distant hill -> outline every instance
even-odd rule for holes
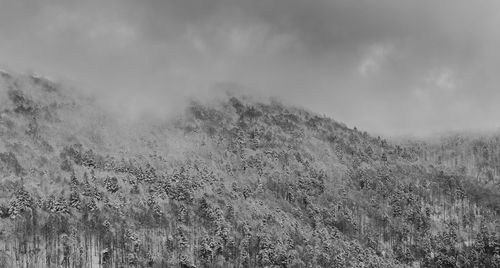
[[[124,120],[92,98],[66,86],[41,77],[0,72],[0,267],[409,267],[500,267],[499,221],[500,199],[498,188],[499,162],[498,138],[471,137],[464,139],[449,137],[434,143],[419,141],[395,143],[368,134],[325,117],[272,100],[257,101],[247,96],[229,94],[216,100],[190,102],[184,110],[168,119]]]

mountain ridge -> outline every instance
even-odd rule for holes
[[[2,72],[0,88],[0,170],[2,175],[0,197],[0,267],[22,267],[28,264],[46,268],[52,265],[92,267],[121,265],[131,267],[278,267],[403,267],[407,266],[440,267],[468,267],[499,264],[497,227],[498,199],[491,181],[498,181],[495,167],[499,160],[488,156],[487,160],[474,162],[464,171],[452,163],[456,156],[437,146],[408,143],[396,144],[302,109],[288,106],[275,100],[264,102],[231,94],[211,102],[191,101],[183,112],[167,120],[123,123],[89,97],[75,96],[62,85],[38,76],[16,75]],[[500,155],[493,145],[485,143],[481,150],[463,150],[463,163],[469,163],[486,149],[489,155]],[[482,179],[489,169],[493,174],[490,181],[474,180],[478,169]],[[458,145],[448,150],[458,152]]]

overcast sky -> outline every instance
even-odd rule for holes
[[[73,81],[137,110],[154,108],[160,111],[174,105],[181,95],[203,95],[222,84],[238,86],[250,92],[258,92],[283,98],[287,101],[370,132],[391,135],[411,134],[420,135],[438,131],[466,129],[499,129],[500,123],[500,1],[496,0],[181,0],[92,0],[80,1],[58,0],[0,0],[0,66],[20,72],[35,72],[61,79]]]

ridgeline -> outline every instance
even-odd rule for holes
[[[434,142],[416,141],[397,143],[382,139],[322,116],[272,100],[256,101],[248,97],[229,94],[217,100],[190,102],[184,110],[168,119],[125,122],[93,100],[46,78],[0,72],[0,267],[410,267],[500,267],[499,208],[500,145],[498,136],[476,137],[455,135]]]

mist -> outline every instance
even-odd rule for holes
[[[500,45],[500,4],[494,0],[466,1],[426,1],[404,0],[358,1],[291,0],[249,1],[237,0],[95,1],[4,0],[0,12],[0,67],[27,73],[36,72],[77,87],[94,95],[107,106],[133,116],[144,113],[163,115],[178,111],[189,97],[208,98],[222,89],[237,89],[249,95],[273,96],[375,134],[391,136],[408,135],[423,136],[438,132],[466,130],[484,131],[498,129],[497,116],[500,112],[497,102],[500,96],[497,86],[500,79],[496,73],[500,66],[500,56],[497,49]]]

